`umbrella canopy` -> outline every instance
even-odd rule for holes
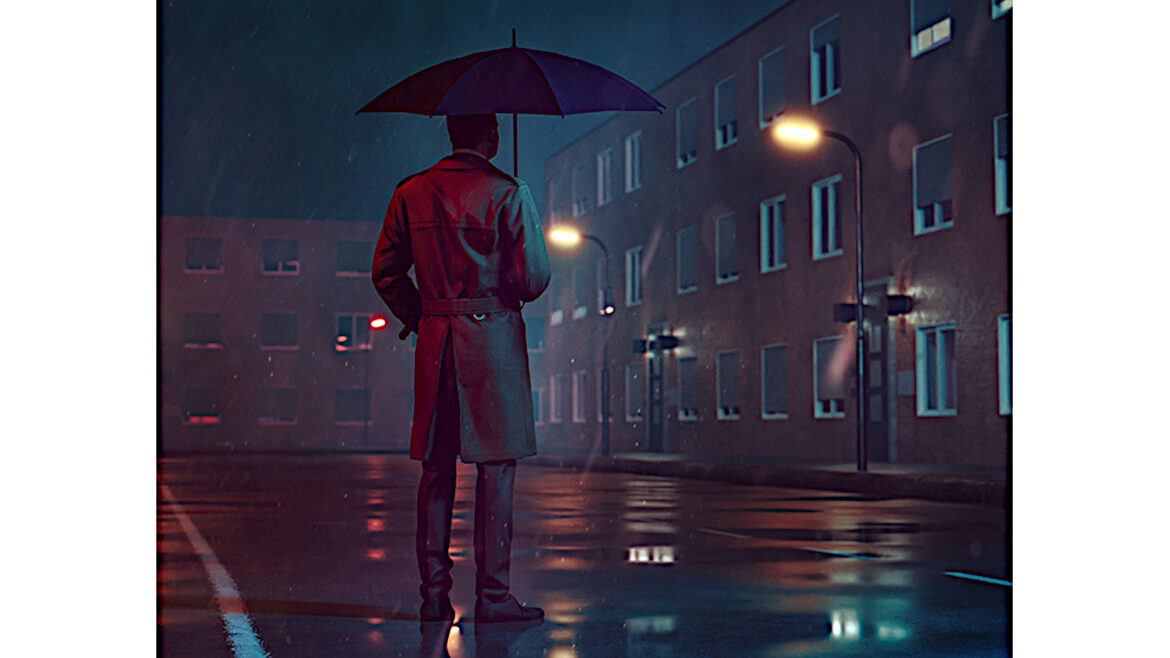
[[[513,47],[475,53],[435,65],[416,73],[383,92],[356,112],[406,112],[431,116],[444,115],[514,113],[560,115],[613,110],[660,111],[666,107],[638,87],[615,73],[585,61],[550,52]]]

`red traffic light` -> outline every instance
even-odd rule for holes
[[[387,321],[385,317],[379,315],[371,318],[369,325],[372,329],[377,330],[381,330],[387,326]]]

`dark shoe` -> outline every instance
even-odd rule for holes
[[[544,612],[541,608],[533,606],[522,606],[511,594],[501,602],[495,602],[482,598],[477,599],[475,610],[475,622],[482,623],[528,621],[543,620]]]
[[[420,620],[425,622],[440,621],[453,621],[455,616],[453,608],[447,596],[437,596],[425,599],[420,609]]]

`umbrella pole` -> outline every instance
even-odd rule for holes
[[[518,121],[518,115],[514,113],[513,116],[513,134],[514,176],[518,178],[518,137],[517,133]]]

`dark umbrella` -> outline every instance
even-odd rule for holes
[[[585,61],[549,52],[516,47],[513,29],[513,46],[506,48],[475,53],[437,64],[412,75],[380,94],[356,112],[406,112],[430,116],[445,115],[513,113],[514,173],[518,174],[518,158],[516,154],[517,113],[560,115],[612,110],[661,111],[666,107],[638,87],[615,73]]]

